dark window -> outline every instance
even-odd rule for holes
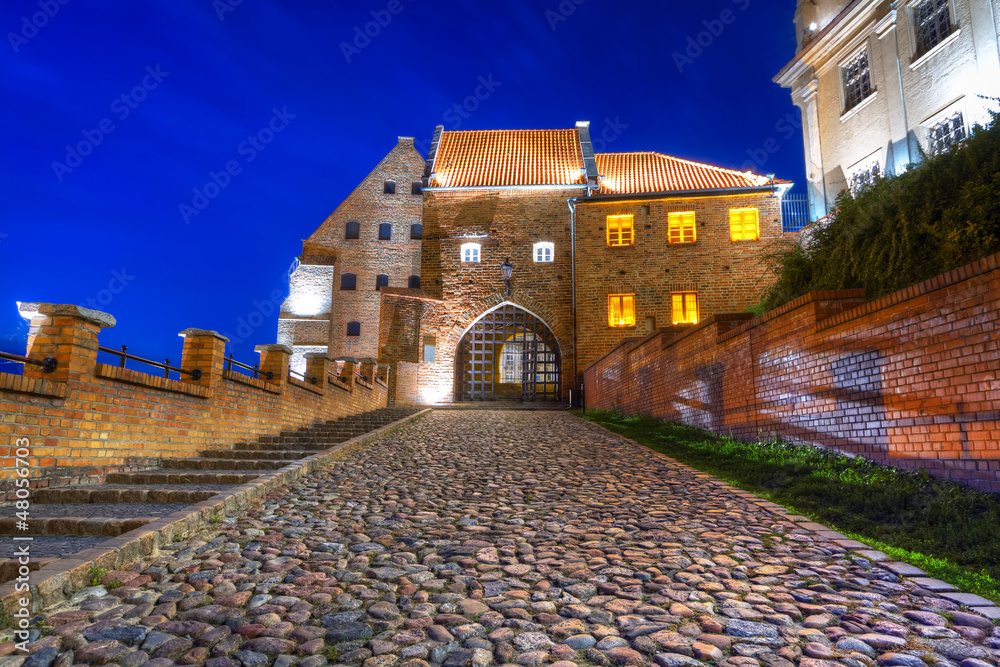
[[[420,288],[420,275],[411,275],[408,280],[408,288]]]
[[[410,238],[413,239],[422,239],[422,224],[417,224],[411,225],[411,229]]]
[[[352,273],[344,273],[341,277],[341,290],[356,290],[356,275]]]
[[[952,26],[949,0],[926,0],[913,8],[913,13],[917,45],[917,56],[923,55],[950,35],[953,30]]]
[[[383,287],[388,287],[389,283],[389,276],[386,274],[379,274],[376,278],[376,284],[375,289],[379,290]]]
[[[386,181],[384,184],[384,194],[395,194],[396,190],[396,186],[395,182],[391,181]]]
[[[356,221],[350,221],[346,223],[345,239],[359,239],[360,231],[360,224]]]
[[[422,183],[419,181],[411,183],[411,194],[418,195],[422,194]]]
[[[381,223],[379,226],[379,240],[390,240],[392,228],[391,227],[391,223]]]
[[[361,330],[361,323],[356,321],[352,321],[347,323],[346,336],[360,336]]]

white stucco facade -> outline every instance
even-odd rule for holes
[[[799,45],[797,55],[773,80],[791,91],[794,104],[802,111],[806,167],[812,220],[820,219],[832,210],[838,193],[849,187],[852,177],[877,169],[881,173],[898,173],[921,160],[921,151],[933,153],[966,136],[974,125],[989,122],[991,110],[1000,111],[1000,0],[800,0],[795,17]]]

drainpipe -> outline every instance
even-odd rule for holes
[[[580,391],[576,385],[577,379],[577,320],[576,297],[575,262],[575,209],[576,203],[573,198],[568,198],[567,203],[571,214],[570,221],[571,243],[571,303],[572,323],[573,333],[572,337],[573,357],[573,387],[574,391]]]

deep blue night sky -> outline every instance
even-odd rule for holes
[[[434,3],[411,0],[332,2],[310,0],[157,0],[123,3],[94,0],[6,0],[0,10],[3,115],[6,138],[0,157],[3,206],[0,221],[0,350],[23,354],[28,328],[16,311],[16,300],[88,304],[114,314],[119,326],[103,331],[101,343],[157,359],[180,359],[179,331],[192,326],[236,334],[238,328],[274,290],[287,291],[286,271],[302,242],[395,144],[397,135],[411,135],[425,145],[438,123],[449,129],[572,128],[576,120],[591,120],[592,136],[612,139],[597,151],[651,150],[745,170],[752,154],[767,161],[755,170],[804,183],[802,142],[790,96],[770,79],[794,55],[793,0],[706,0],[700,3],[590,0]],[[241,361],[255,363],[254,344],[275,342],[277,315],[273,313],[243,342],[229,347]],[[211,200],[194,201],[199,190],[233,160],[239,172]],[[272,123],[279,129],[268,144],[244,143]],[[377,36],[355,42],[356,32],[380,18]],[[0,369],[19,373],[19,365],[0,363]],[[184,216],[181,204],[202,209]],[[34,15],[41,28],[25,25]],[[770,140],[774,154],[760,150]]]

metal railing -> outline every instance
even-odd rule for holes
[[[249,365],[233,360],[233,354],[230,354],[226,359],[224,365],[224,371],[230,371],[234,367],[246,370],[252,372],[253,378],[258,379],[262,376],[267,380],[273,380],[274,375],[272,371],[261,371],[258,365]]]
[[[316,384],[319,378],[313,377],[308,377],[304,374],[294,370],[289,369],[289,376],[311,384]]]
[[[171,372],[176,372],[180,375],[188,375],[194,380],[199,380],[202,376],[202,371],[199,369],[188,370],[171,366],[169,357],[162,363],[140,357],[127,353],[127,346],[123,345],[120,350],[99,346],[98,350],[102,352],[108,353],[119,357],[119,368],[126,368],[126,361],[129,360],[135,361],[158,368],[163,369],[164,373],[163,377],[169,380]]]
[[[799,231],[812,223],[808,197],[806,194],[798,193],[785,194],[781,201],[782,226],[784,232],[794,232]]]
[[[40,366],[43,373],[50,373],[56,370],[58,363],[56,359],[52,357],[47,357],[41,360],[32,359],[19,355],[4,352],[0,352],[0,359],[13,361],[29,365]]]

